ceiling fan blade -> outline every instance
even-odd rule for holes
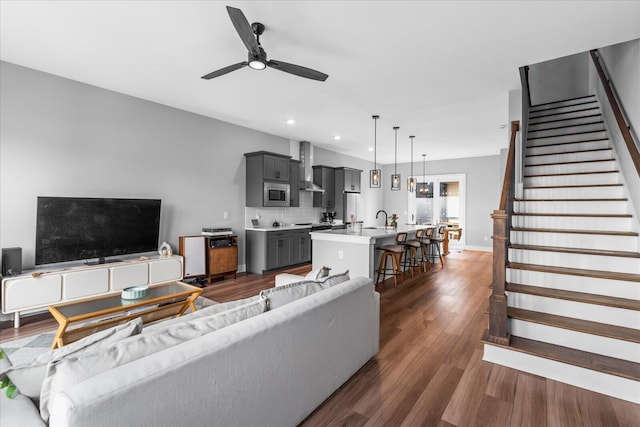
[[[240,9],[226,6],[230,18],[236,30],[247,49],[247,50],[255,55],[259,54],[259,44],[258,44],[250,24],[249,23],[244,14]]]
[[[286,72],[298,76],[310,79],[321,81],[325,81],[328,77],[328,75],[312,69],[297,65],[288,63],[282,61],[276,60],[269,60],[267,63],[268,66],[276,69],[280,71]]]
[[[239,69],[249,64],[245,61],[243,62],[237,63],[212,72],[206,75],[201,77],[203,79],[210,79],[221,76],[228,73]]]

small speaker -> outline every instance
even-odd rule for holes
[[[3,277],[9,276],[13,276],[18,275],[22,273],[22,249],[19,247],[14,247],[12,248],[2,248],[2,261],[1,272]]]

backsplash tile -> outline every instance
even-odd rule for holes
[[[316,223],[320,221],[321,213],[324,209],[313,207],[313,193],[304,191],[300,191],[300,207],[279,208],[277,207],[245,207],[245,227],[252,228],[251,219],[258,218],[260,225],[270,225],[275,221],[284,224],[307,223]]]

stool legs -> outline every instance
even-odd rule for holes
[[[384,282],[387,275],[393,276],[394,282],[394,287],[398,286],[397,278],[402,272],[400,267],[401,263],[400,260],[401,254],[397,254],[392,252],[384,251],[381,255],[379,265],[376,276],[376,280],[375,285],[377,286],[379,282]],[[388,259],[391,258],[391,268],[387,268]],[[387,273],[390,269],[393,273]],[[379,279],[382,274],[382,280]]]

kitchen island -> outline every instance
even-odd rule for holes
[[[339,273],[349,270],[350,277],[356,277],[361,276],[368,277],[375,281],[375,272],[379,263],[381,251],[376,251],[375,246],[394,244],[397,233],[402,232],[408,232],[407,239],[413,239],[417,229],[429,227],[427,226],[404,225],[393,229],[387,229],[380,227],[363,227],[361,232],[353,233],[348,230],[319,231],[310,233],[313,247],[313,257],[312,261],[314,270],[326,266],[332,268],[332,274]]]

